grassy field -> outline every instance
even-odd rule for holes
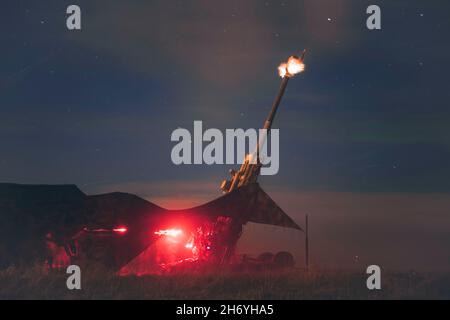
[[[0,299],[450,299],[450,275],[436,275],[409,273],[393,273],[383,274],[381,291],[369,291],[366,287],[366,275],[362,274],[313,270],[307,273],[301,270],[293,270],[286,272],[244,273],[205,273],[201,275],[183,274],[138,277],[134,276],[120,277],[100,271],[82,274],[82,290],[69,291],[66,287],[67,276],[63,271],[48,273],[37,267],[26,269],[9,268],[0,272]]]

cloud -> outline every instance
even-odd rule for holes
[[[273,46],[272,35],[265,21],[255,14],[252,5],[241,2],[235,8],[229,4],[204,1],[195,6],[165,2],[151,3],[129,2],[125,5],[119,3],[87,9],[90,16],[90,22],[85,32],[73,39],[86,47],[112,55],[126,65],[132,67],[141,72],[164,73],[163,65],[167,65],[166,70],[180,70],[181,74],[185,70],[196,75],[202,81],[208,81],[220,86],[236,87],[261,72],[261,60]]]

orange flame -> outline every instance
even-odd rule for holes
[[[283,63],[279,65],[278,70],[280,77],[284,78],[286,76],[287,72],[287,64],[285,63]]]
[[[303,71],[304,71],[305,67],[304,63],[297,57],[293,56],[292,56],[288,59],[287,66],[287,70],[289,74],[294,75]]]
[[[305,66],[303,62],[300,58],[299,58],[295,56],[291,56],[288,60],[287,63],[283,63],[279,65],[278,70],[280,77],[284,78],[286,76],[291,77],[305,70]]]

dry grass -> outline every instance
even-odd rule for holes
[[[156,276],[135,276],[119,277],[112,274],[99,271],[93,272],[83,272],[82,277],[82,290],[69,291],[66,287],[67,275],[62,271],[49,274],[38,267],[23,269],[9,268],[0,272],[0,299],[450,299],[450,276],[407,273],[395,273],[383,274],[381,291],[369,291],[366,287],[366,275],[362,274],[313,270],[308,273],[301,270],[293,270],[286,272],[244,273],[230,273],[176,274]]]

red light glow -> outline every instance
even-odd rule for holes
[[[113,232],[114,232],[122,234],[126,233],[129,230],[125,227],[121,227],[123,226],[115,228],[114,227]]]
[[[169,236],[172,237],[176,237],[182,234],[183,232],[182,230],[178,229],[166,229],[168,230],[163,230],[155,231],[154,234],[159,235]]]
[[[200,222],[177,219],[177,221],[166,221],[157,229],[149,230],[149,235],[152,236],[153,243],[142,253],[127,265],[121,269],[120,275],[136,274],[140,275],[149,274],[157,274],[173,270],[183,270],[183,268],[191,268],[193,263],[207,262],[211,259],[216,259],[214,252],[214,247],[212,241],[214,235],[215,225],[209,221],[204,221]]]

